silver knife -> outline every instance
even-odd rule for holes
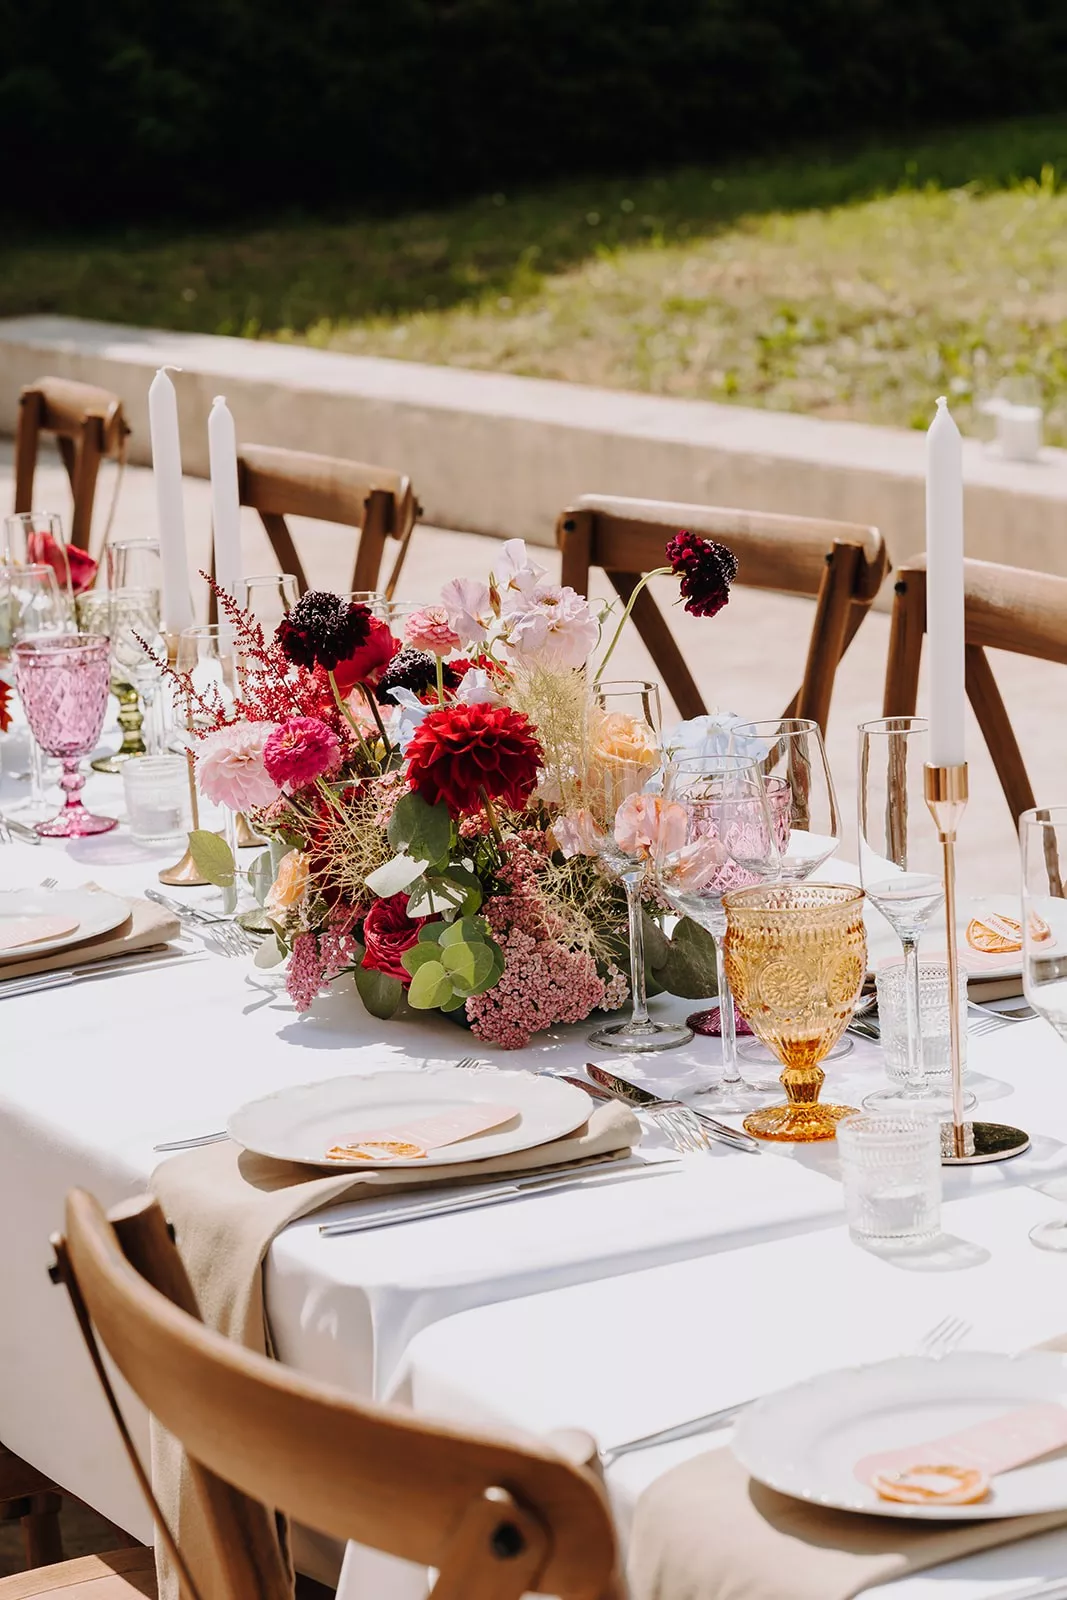
[[[705,1127],[718,1138],[748,1152],[757,1153],[763,1149],[758,1141],[742,1131],[721,1122],[686,1102],[672,1102],[622,1078],[599,1065],[587,1062],[584,1068],[593,1082],[608,1090],[613,1096],[634,1107],[651,1110],[668,1108],[672,1105],[683,1106]]]

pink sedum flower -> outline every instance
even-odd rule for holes
[[[281,797],[281,789],[265,768],[264,748],[276,729],[273,723],[236,723],[209,733],[199,740],[196,752],[196,772],[200,790],[213,804],[225,806],[234,811],[249,811],[269,806]]]
[[[287,993],[298,1011],[308,1011],[328,980],[314,933],[301,933],[294,940],[286,973],[286,983]]]
[[[444,604],[424,607],[410,614],[405,624],[405,640],[411,647],[442,659],[461,646],[462,640],[451,624],[448,610]]]
[[[672,853],[682,849],[686,842],[687,816],[684,807],[672,802],[665,803],[660,795],[636,793],[628,795],[617,810],[614,827],[615,841],[621,849],[632,855],[650,856],[658,847]]]
[[[284,791],[290,793],[310,785],[320,776],[336,767],[341,759],[341,746],[339,738],[327,724],[317,717],[293,717],[273,730],[263,747],[263,758],[268,776]]]

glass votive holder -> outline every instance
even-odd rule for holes
[[[904,1249],[934,1239],[940,1232],[941,1188],[940,1125],[936,1118],[862,1114],[844,1119],[838,1124],[836,1141],[839,1154],[848,1225],[852,1239],[860,1244],[885,1250]]]
[[[947,1087],[951,1080],[950,1019],[948,1005],[948,960],[934,957],[921,957],[919,963],[920,1025],[924,1074],[933,1086]],[[877,1005],[885,1071],[891,1081],[905,1083],[908,1075],[908,1037],[904,962],[899,958],[881,963],[876,971]],[[965,1069],[967,1060],[967,975],[961,964],[958,979],[961,1066]]]
[[[128,821],[133,839],[148,845],[181,843],[193,825],[187,758],[183,755],[139,756],[124,763],[122,773]]]

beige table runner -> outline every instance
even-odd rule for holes
[[[921,1523],[823,1509],[772,1491],[752,1480],[727,1446],[684,1462],[655,1481],[637,1502],[629,1550],[629,1574],[634,1600],[838,1600],[850,1600],[864,1590],[910,1573],[1067,1524],[1067,1510],[1034,1516],[975,1522]],[[1067,1351],[1067,1336],[1041,1348]]]
[[[173,914],[150,902],[137,899],[130,901],[130,917],[118,927],[77,944],[34,957],[31,949],[20,955],[13,952],[0,962],[0,983],[7,979],[72,968],[107,958],[134,953],[164,945],[180,936],[180,925]]]
[[[264,1309],[262,1266],[273,1239],[291,1222],[329,1205],[434,1185],[442,1188],[512,1173],[529,1173],[576,1161],[602,1161],[626,1156],[640,1141],[641,1129],[634,1115],[620,1104],[597,1106],[586,1125],[569,1136],[531,1150],[446,1168],[379,1170],[362,1174],[327,1172],[256,1156],[228,1142],[182,1153],[160,1164],[149,1183],[171,1223],[205,1323],[257,1352],[272,1354]],[[188,1478],[183,1452],[172,1437],[152,1426],[152,1480],[161,1508],[196,1574],[210,1570],[210,1540]],[[289,1591],[292,1579],[284,1537],[271,1515],[249,1503],[248,1544],[260,1572],[259,1597],[272,1599]],[[177,1583],[157,1544],[161,1600],[177,1600]],[[203,1600],[213,1600],[208,1586]]]

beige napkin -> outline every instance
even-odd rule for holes
[[[30,946],[22,953],[10,951],[0,963],[0,980],[75,967],[106,958],[130,954],[163,945],[179,937],[180,927],[175,915],[150,902],[137,899],[129,902],[130,914],[126,921],[111,931],[94,936],[76,944],[35,956]]]
[[[1032,1516],[960,1523],[923,1523],[829,1510],[775,1492],[752,1480],[727,1446],[687,1461],[657,1479],[637,1502],[629,1550],[629,1574],[634,1600],[784,1600],[848,1600],[868,1588],[975,1552],[1067,1524],[1067,1510]],[[1067,1352],[1067,1336],[1040,1347]]]
[[[182,1153],[160,1164],[149,1183],[171,1223],[205,1323],[257,1352],[273,1354],[264,1311],[262,1265],[273,1239],[288,1223],[326,1206],[429,1185],[449,1186],[512,1173],[536,1172],[578,1160],[601,1161],[625,1157],[640,1140],[642,1130],[633,1114],[620,1104],[604,1104],[594,1110],[587,1124],[571,1135],[530,1150],[445,1168],[377,1170],[364,1173],[328,1172],[256,1156],[229,1142]],[[189,1482],[181,1449],[173,1438],[153,1426],[151,1479],[164,1514],[197,1575],[211,1569],[209,1538]],[[260,1574],[259,1595],[272,1598],[288,1591],[292,1582],[284,1536],[271,1514],[250,1504],[248,1540]],[[161,1600],[177,1600],[177,1583],[157,1545]],[[209,1586],[203,1600],[213,1600]]]

